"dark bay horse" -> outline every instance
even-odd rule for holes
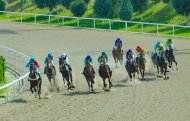
[[[138,70],[137,67],[134,62],[132,55],[133,54],[129,54],[129,59],[126,63],[125,66],[126,70],[128,73],[130,80],[131,82],[133,78],[135,81],[135,73],[137,72],[138,74]]]
[[[55,69],[54,70],[52,63],[51,65],[51,60],[49,59],[47,59],[46,72],[47,77],[51,85],[52,85],[51,79],[52,80],[54,81],[54,84],[57,88],[56,84],[55,79],[56,72]]]
[[[95,76],[95,72],[92,65],[91,65],[89,61],[88,61],[85,67],[83,72],[85,73],[83,73],[86,79],[89,89],[89,92],[91,89],[92,93],[94,91],[93,88],[94,80]]]
[[[177,61],[175,59],[174,52],[173,54],[174,49],[171,44],[168,45],[168,49],[169,49],[167,53],[166,52],[168,63],[169,63],[169,67],[172,68],[173,71],[173,67],[172,63],[173,61],[176,65],[176,70],[178,70],[177,63]]]
[[[161,74],[164,74],[164,79],[166,80],[170,78],[168,77],[167,76],[167,64],[165,55],[164,51],[161,51],[160,53],[160,57],[157,58],[158,66],[159,64]]]
[[[107,78],[109,82],[109,89],[107,90],[110,90],[112,86],[113,86],[111,81],[112,71],[109,70],[109,66],[106,64],[105,59],[104,57],[102,60],[102,63],[99,69],[99,74],[103,81],[104,88],[103,86],[103,88],[106,92],[107,88],[106,90],[107,86],[107,85],[105,81]]]
[[[39,96],[39,100],[41,97],[40,96],[41,92],[41,88],[42,80],[41,80],[39,75],[35,70],[36,67],[35,66],[33,62],[30,66],[29,71],[30,71],[28,81],[30,81],[30,89],[32,93],[35,92],[35,97]]]
[[[116,64],[116,68],[117,66],[118,60],[122,66],[123,64],[123,55],[124,53],[121,47],[121,46],[120,42],[117,47],[118,48],[113,48],[112,53],[114,59]]]
[[[60,68],[61,68],[61,73],[63,78],[64,84],[66,79],[68,90],[71,90],[75,88],[75,86],[73,84],[72,76],[72,72],[69,67],[69,65],[65,62],[67,61],[63,61]]]
[[[146,80],[144,78],[145,68],[146,62],[145,58],[145,54],[142,50],[139,54],[139,58],[138,56],[137,59],[138,68],[141,74],[142,78],[142,80]]]

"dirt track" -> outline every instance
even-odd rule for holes
[[[11,48],[15,49],[28,55],[35,55],[39,61],[41,66],[41,70],[43,70],[43,60],[49,51],[54,53],[57,72],[58,72],[57,79],[58,84],[62,87],[62,90],[58,93],[54,91],[52,92],[49,91],[50,87],[45,74],[43,77],[43,99],[37,100],[27,89],[22,94],[12,101],[0,106],[0,120],[3,121],[70,121],[127,121],[190,121],[190,77],[189,73],[190,49],[190,39],[174,38],[175,44],[178,51],[176,51],[176,58],[179,64],[179,71],[173,71],[169,73],[170,79],[168,80],[159,79],[155,77],[155,73],[148,57],[147,59],[148,63],[145,77],[146,81],[141,81],[137,80],[135,84],[128,81],[128,77],[126,71],[121,68],[115,68],[114,62],[111,55],[111,51],[115,39],[119,36],[123,39],[124,50],[127,50],[130,46],[133,50],[137,44],[141,45],[148,50],[152,50],[153,45],[157,39],[166,40],[166,37],[118,32],[91,30],[70,29],[44,26],[20,24],[4,22],[0,22],[0,43]],[[114,85],[110,92],[104,92],[102,89],[102,81],[96,73],[95,87],[96,94],[88,93],[88,88],[84,78],[81,73],[83,68],[83,57],[87,54],[93,55],[96,71],[98,67],[97,58],[101,50],[108,50],[110,62],[109,63],[113,71],[113,76],[112,81]],[[74,82],[76,86],[76,89],[68,92],[63,86],[62,78],[58,70],[58,56],[63,52],[68,53],[70,63],[73,68]]]

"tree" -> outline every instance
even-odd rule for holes
[[[162,1],[160,0],[152,0],[154,4],[154,11],[156,11],[156,4]]]
[[[171,1],[169,0],[163,0],[164,3],[169,3]]]
[[[50,14],[52,14],[53,8],[54,8],[58,5],[59,1],[60,0],[35,0],[35,2],[38,8],[42,9],[46,7],[48,7],[50,11]]]
[[[108,17],[108,18],[113,16],[112,1],[110,0],[96,0],[93,7],[94,11],[95,14],[100,16],[101,17]]]
[[[68,10],[73,0],[60,0],[63,7],[67,8]]]
[[[139,12],[141,15],[141,20],[143,20],[143,14],[144,10],[148,9],[147,8],[148,0],[133,0],[131,1],[134,9],[134,11]]]
[[[4,11],[5,9],[6,4],[4,0],[0,0],[0,11]]]
[[[176,12],[182,15],[185,15],[186,17],[186,23],[188,26],[189,23],[189,19],[188,19],[190,12],[190,0],[172,0],[173,6],[175,8]]]
[[[120,15],[120,19],[128,21],[129,20],[132,18],[133,8],[133,7],[130,0],[121,0],[121,4]]]
[[[71,11],[74,15],[75,16],[80,17],[84,14],[87,9],[87,4],[83,1],[85,0],[75,0],[77,1],[73,1],[71,4]]]
[[[88,4],[90,3],[90,0],[84,0],[85,3]]]
[[[2,55],[1,57],[0,55],[0,82],[5,82],[5,70],[6,72],[5,60]]]

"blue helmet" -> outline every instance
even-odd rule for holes
[[[159,45],[161,44],[161,41],[159,40],[158,39],[156,44]]]
[[[49,58],[53,57],[52,53],[48,53],[48,57],[51,57]]]
[[[117,40],[121,40],[119,36],[117,39]]]
[[[87,55],[86,58],[88,60],[93,58],[89,55]]]
[[[35,57],[33,55],[30,59],[30,61],[34,61],[35,59]]]
[[[132,50],[130,49],[128,49],[128,53],[132,53]]]

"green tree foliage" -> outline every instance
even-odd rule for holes
[[[35,0],[35,2],[38,8],[43,9],[43,8],[48,7],[50,11],[50,14],[52,14],[52,12],[53,8],[54,8],[58,5],[59,1],[60,0]]]
[[[71,4],[73,0],[60,0],[63,7],[67,8],[68,9],[69,9]]]
[[[188,19],[190,12],[190,0],[172,0],[173,5],[177,13],[182,14],[180,15],[185,15],[186,17],[186,22],[188,26],[189,23],[189,19]]]
[[[0,11],[4,11],[5,9],[6,4],[4,0],[0,0]]]
[[[120,15],[120,19],[124,20],[128,20],[127,21],[131,19],[132,18],[133,8],[133,7],[130,0],[121,0],[121,4]]]
[[[76,0],[72,2],[71,5],[71,11],[74,15],[75,16],[80,17],[84,14],[87,9],[87,4],[83,1],[85,0]]]
[[[134,9],[134,11],[139,12],[141,15],[141,20],[143,20],[143,13],[147,8],[148,4],[148,0],[133,0],[131,1]]]
[[[93,7],[94,11],[95,14],[101,17],[111,18],[113,15],[112,1],[110,0],[96,0]]]
[[[85,3],[88,4],[90,3],[90,0],[84,0]]]
[[[163,0],[164,3],[169,3],[171,1],[169,0]]]
[[[5,82],[5,70],[6,72],[5,60],[2,55],[1,57],[0,55],[0,82]]]

